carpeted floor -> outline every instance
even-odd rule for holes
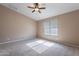
[[[67,46],[63,45],[53,42],[48,41],[41,39],[33,39],[35,40],[31,39],[33,40],[23,41],[19,41],[17,42],[4,44],[0,45],[0,55],[5,56],[78,56],[79,54],[79,49],[77,48]]]

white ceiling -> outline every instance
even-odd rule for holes
[[[30,12],[33,10],[26,7],[33,4],[31,3],[3,3],[5,4],[1,4],[11,9],[16,11],[29,17],[33,19],[38,20],[44,19],[50,17],[62,14],[76,10],[78,10],[79,8],[79,3],[44,3],[40,5],[47,7],[46,8],[45,10],[41,10],[42,13],[34,12],[35,13]]]

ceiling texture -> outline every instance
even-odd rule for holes
[[[41,13],[36,12],[32,13],[32,9],[26,7],[28,6],[32,6],[34,4],[32,3],[4,3],[0,5],[3,5],[9,8],[22,14],[31,18],[35,20],[41,20],[46,18],[55,16],[59,15],[73,11],[78,10],[79,8],[79,3],[43,3],[41,4],[40,2],[40,6],[46,7],[46,9],[42,10],[41,9]]]

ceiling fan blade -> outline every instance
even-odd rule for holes
[[[47,9],[44,7],[40,7],[42,8],[38,8],[41,9]]]
[[[42,11],[38,10],[39,13],[42,13],[40,12]]]
[[[34,9],[34,7],[28,6],[26,7],[33,9]]]
[[[36,11],[34,10],[33,10],[32,13]]]

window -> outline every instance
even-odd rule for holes
[[[58,33],[57,22],[57,20],[55,19],[51,19],[44,21],[44,34],[47,35],[56,35],[57,37]]]

